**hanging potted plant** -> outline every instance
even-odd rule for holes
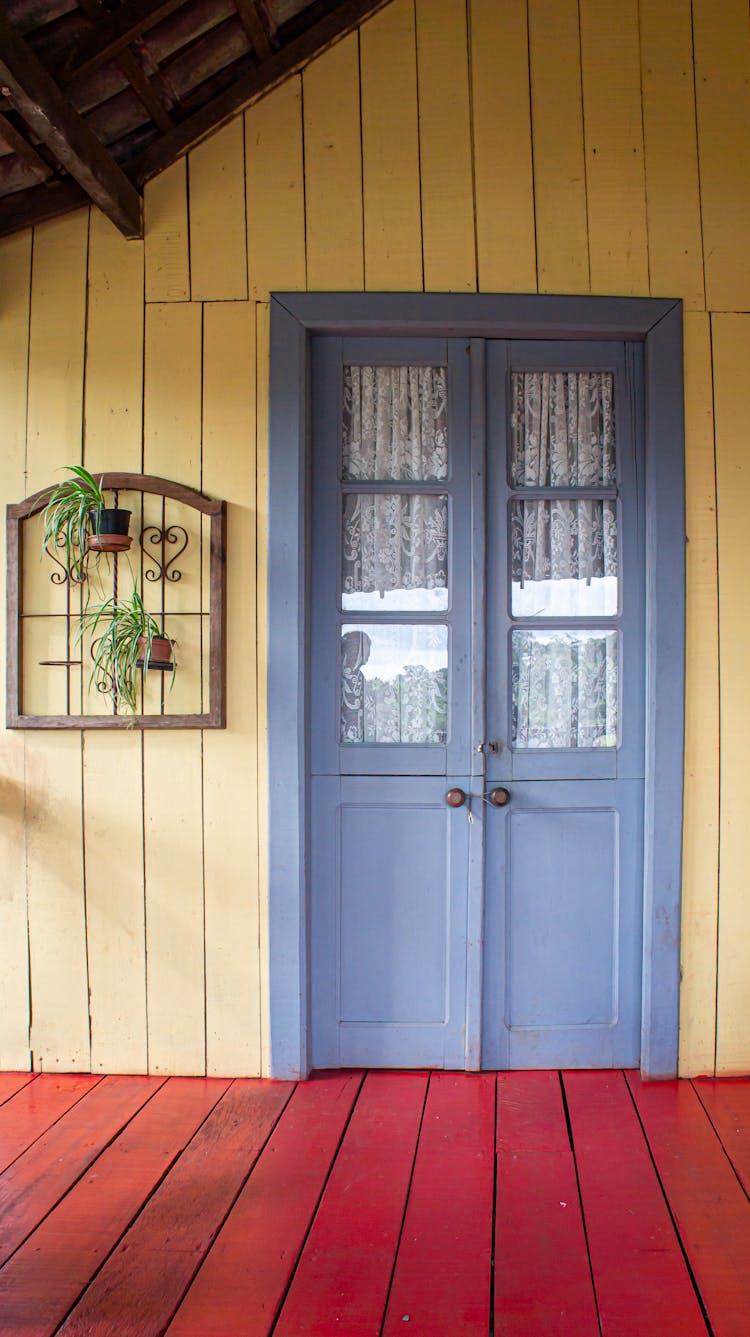
[[[139,671],[151,669],[171,673],[170,688],[174,680],[173,642],[165,636],[155,616],[146,609],[139,593],[135,589],[127,598],[109,598],[105,603],[88,609],[82,616],[80,634],[87,630],[92,638],[93,665],[90,680],[100,692],[110,696],[114,704],[125,705],[134,715],[138,709]]]
[[[86,550],[120,552],[129,550],[132,541],[128,533],[131,511],[108,505],[99,481],[81,465],[67,466],[74,476],[63,481],[52,490],[43,513],[42,549],[63,549],[66,568],[72,580],[81,581],[85,577]]]

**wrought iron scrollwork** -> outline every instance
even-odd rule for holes
[[[57,586],[61,586],[67,583],[73,584],[81,584],[87,579],[84,571],[79,577],[72,573],[64,563],[55,554],[55,553],[48,543],[45,547],[45,551],[58,570],[53,570],[50,576],[50,581]],[[60,551],[65,548],[65,541],[62,537],[57,540],[57,547]]]
[[[162,529],[153,524],[143,529],[140,536],[140,544],[146,560],[153,564],[144,569],[145,579],[153,583],[164,580],[174,582],[181,580],[183,572],[173,565],[187,549],[189,542],[188,532],[181,526],[175,524]],[[147,543],[161,549],[161,561],[158,561],[156,555],[146,547]],[[180,545],[167,561],[167,544]]]

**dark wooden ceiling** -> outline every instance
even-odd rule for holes
[[[247,104],[387,2],[383,0],[0,0],[0,235],[65,212],[90,200],[98,204],[127,237],[142,236],[142,185]]]

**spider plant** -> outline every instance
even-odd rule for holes
[[[174,680],[175,664],[165,665],[152,656],[155,641],[170,643],[164,636],[156,617],[146,609],[137,589],[125,598],[111,598],[102,604],[87,609],[81,617],[80,637],[88,630],[92,641],[93,664],[90,681],[101,692],[110,696],[115,705],[122,704],[135,715],[138,710],[139,669],[153,667],[171,667],[170,688]]]
[[[101,486],[90,472],[80,465],[67,466],[74,477],[66,479],[55,487],[49,497],[43,515],[42,551],[48,548],[64,550],[65,565],[71,579],[79,582],[83,580],[85,572],[87,537],[91,527],[90,511],[98,511],[107,505]]]

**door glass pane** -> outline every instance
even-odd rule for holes
[[[618,605],[618,552],[616,504],[608,500],[571,500],[557,498],[550,500],[513,500],[511,504],[512,615],[522,617],[545,616],[604,616],[616,614]]]
[[[444,744],[447,737],[448,629],[440,625],[350,625],[341,627],[341,742],[374,744],[383,743]]]
[[[448,606],[448,498],[443,495],[389,493],[385,494],[347,494],[343,499],[342,568],[342,605],[345,610],[445,610]]]
[[[612,748],[617,746],[618,660],[618,635],[617,631],[581,630],[539,630],[515,629],[512,633],[512,692],[513,746],[519,748]]]
[[[386,481],[393,480],[430,481],[447,479],[447,368],[406,366],[345,366],[343,392],[343,479],[348,480]]]
[[[612,372],[513,372],[511,378],[511,482],[514,487],[614,486],[616,479],[614,398],[614,378]]]

